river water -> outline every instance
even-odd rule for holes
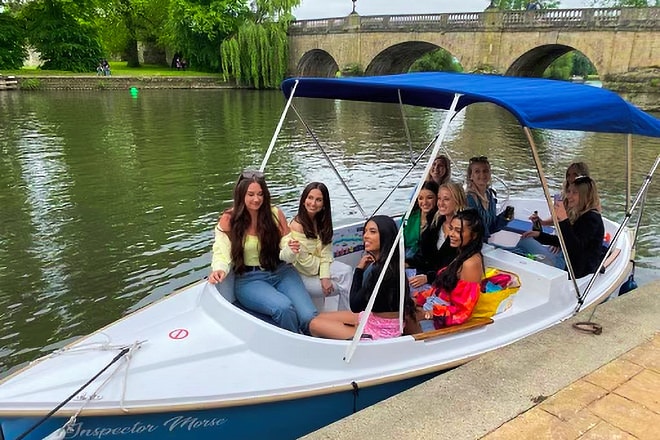
[[[215,220],[230,201],[232,186],[240,169],[259,167],[285,103],[279,92],[236,91],[144,90],[134,97],[126,91],[80,92],[0,92],[0,361],[0,372],[48,352],[63,342],[88,333],[207,274]],[[305,100],[296,104],[366,212],[372,212],[409,167],[411,154],[399,107],[359,103]],[[453,121],[445,143],[454,162],[454,176],[462,180],[468,157],[487,154],[493,166],[493,174],[508,183],[496,182],[501,198],[508,194],[541,195],[535,169],[523,132],[508,113],[492,105],[472,106]],[[621,221],[625,199],[625,137],[557,131],[534,132],[552,189],[559,189],[567,165],[576,160],[588,161],[600,190],[605,215]],[[271,192],[289,217],[294,211],[301,188],[311,180],[322,180],[330,187],[336,225],[361,219],[359,211],[300,122],[290,114],[266,170]],[[637,279],[641,283],[660,278],[660,185],[655,181],[649,193],[639,241]],[[412,148],[418,155],[443,121],[444,113],[427,109],[405,108]],[[633,171],[635,192],[660,150],[660,139],[635,138]],[[384,206],[385,212],[401,212],[421,171],[414,170]]]

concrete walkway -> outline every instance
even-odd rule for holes
[[[512,439],[578,439],[583,440],[608,439],[660,439],[660,289],[660,281],[654,281],[622,297],[599,306],[592,320],[603,326],[603,333],[597,336],[576,331],[571,323],[588,320],[592,310],[584,311],[574,318],[509,346],[487,354],[476,360],[308,435],[305,439],[480,439],[489,440]]]

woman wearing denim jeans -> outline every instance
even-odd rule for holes
[[[240,303],[248,309],[271,317],[278,326],[293,332],[309,333],[309,323],[318,313],[296,270],[290,265],[283,263],[279,258],[279,245],[281,238],[289,232],[286,218],[280,209],[271,205],[271,197],[262,172],[246,171],[241,174],[234,189],[233,206],[222,214],[216,227],[213,249],[212,272],[208,280],[213,284],[223,281],[231,269],[235,274],[235,296]]]

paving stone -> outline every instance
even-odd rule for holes
[[[638,403],[657,414],[660,414],[660,374],[650,370],[644,370],[629,381],[617,388],[614,392],[619,395]]]
[[[574,383],[550,397],[540,404],[539,407],[565,421],[569,420],[591,403],[607,394],[607,390],[584,380],[581,380]]]
[[[588,432],[600,423],[603,423],[603,421],[595,415],[592,412],[585,408],[580,411],[565,421],[569,424],[577,431],[578,435],[582,435]]]
[[[592,373],[584,377],[584,380],[607,390],[611,391],[625,382],[643,370],[643,367],[635,363],[626,360],[616,359],[611,362],[598,369]]]
[[[577,440],[635,440],[637,438],[603,421],[601,421],[597,426],[590,430],[585,434],[579,437]]]
[[[522,440],[526,439],[543,440],[574,440],[579,436],[579,432],[575,427],[568,423],[562,421],[553,415],[536,407],[532,409],[501,426],[501,427],[482,438],[482,440]]]
[[[621,430],[629,433],[637,437],[641,440],[660,440],[660,416],[639,404],[631,401],[616,394],[612,393],[591,404],[588,408],[592,413]]]
[[[641,345],[635,348],[622,356],[620,359],[629,361],[653,370],[658,373],[660,373],[660,334],[656,334],[655,337],[648,342]]]

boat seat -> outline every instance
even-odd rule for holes
[[[463,324],[445,327],[444,328],[418,333],[412,335],[416,341],[420,341],[427,340],[446,335],[453,334],[486,326],[494,322],[492,318],[471,318]]]

